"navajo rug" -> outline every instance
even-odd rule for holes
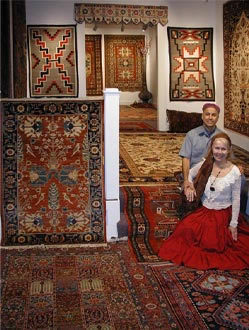
[[[238,1],[231,1],[223,5],[224,47],[224,98],[224,127],[232,130],[249,137],[249,104],[248,83],[249,79],[248,62],[248,47],[244,46],[249,44],[249,9],[248,2]]]
[[[168,27],[169,50],[170,62],[170,101],[194,101],[215,100],[215,94],[213,72],[213,51],[212,47],[213,39],[213,28],[182,28]]]
[[[242,329],[244,330],[249,329],[249,294],[249,271],[228,271],[210,270],[206,271],[196,270],[184,267],[164,266],[166,265],[157,264],[150,267],[160,286],[163,291],[163,298],[168,309],[176,318],[179,329]]]
[[[144,36],[140,35],[137,36],[133,35],[104,35],[105,51],[105,84],[107,88],[117,88],[122,91],[142,91],[143,64],[143,60],[142,55],[140,49],[144,47]]]
[[[120,193],[121,195],[121,200],[124,205],[121,205],[126,221],[128,224],[128,234],[129,244],[138,262],[149,262],[162,261],[157,255],[159,248],[162,243],[164,238],[168,237],[173,231],[179,220],[178,208],[180,201],[180,193],[175,183],[171,183],[163,186],[143,186],[121,187]]]
[[[97,95],[103,95],[102,72],[101,46],[101,35],[85,35],[85,46],[86,68],[86,93],[88,96]]]
[[[143,185],[147,183],[160,184],[167,182],[176,182],[176,178],[174,176],[174,172],[181,170],[181,159],[178,154],[183,141],[185,134],[180,134],[160,133],[120,133],[120,185]]]
[[[147,271],[132,258],[127,243],[112,243],[105,247],[77,248],[51,248],[10,249],[2,251],[2,291],[1,298],[2,306],[1,329],[71,329],[76,330],[89,329],[134,329],[138,330],[173,329],[176,325],[175,316],[169,312],[164,300],[160,287],[151,273]]]
[[[103,106],[102,101],[96,102],[62,102],[50,103],[45,101],[37,103],[29,102],[20,102],[2,103],[2,117],[3,195],[2,199],[3,225],[3,245],[61,244],[84,243],[98,243],[105,242],[105,217],[103,191]]]
[[[78,97],[78,82],[76,38],[76,30],[75,26],[67,25],[65,26],[28,26],[28,43],[29,69],[30,97]]]

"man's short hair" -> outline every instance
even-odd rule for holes
[[[203,111],[208,108],[212,108],[216,109],[217,112],[220,113],[220,108],[217,104],[211,103],[205,103],[202,108],[202,112]]]

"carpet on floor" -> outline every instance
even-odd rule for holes
[[[140,121],[120,121],[120,126],[119,124],[120,130],[120,132],[136,132],[141,131],[146,132],[157,131],[156,124],[156,122],[148,121],[146,122],[142,120]]]
[[[2,209],[3,239],[2,244],[7,246],[16,245],[91,243],[102,243],[106,241],[105,226],[103,149],[103,101],[78,101],[72,102],[24,101],[2,102],[2,153],[3,169],[2,178],[3,200]]]
[[[147,272],[142,265],[138,264],[132,257],[127,242],[109,243],[104,247],[78,247],[56,248],[51,246],[27,248],[5,248],[2,252],[2,289],[1,300],[2,304],[1,317],[1,329],[71,329],[75,330],[88,329],[114,329],[118,330],[131,329],[151,330],[160,329],[172,329],[176,327],[175,315],[169,313],[168,308],[164,301],[160,287],[156,280],[151,277],[151,272]]]
[[[172,183],[162,186],[125,186],[120,188],[121,211],[128,225],[128,241],[135,256],[138,262],[157,262],[162,261],[157,255],[159,249],[164,239],[170,235],[179,221],[178,211],[180,200],[180,194],[176,184]]]
[[[159,264],[155,264],[149,266],[163,292],[163,298],[170,312],[175,315],[180,329],[192,330],[196,329],[239,329],[244,330],[249,329],[249,271],[245,270],[241,271],[197,270],[181,266],[171,266]]]
[[[151,120],[156,121],[157,119],[157,111],[156,109],[151,107],[147,108],[144,107],[140,108],[136,108],[132,106],[124,105],[120,105],[120,120],[130,120],[134,121],[147,120]]]
[[[178,155],[180,148],[184,138],[185,134],[163,133],[143,133],[120,133],[120,185],[127,185],[131,183],[141,184],[148,183],[156,183],[161,184],[167,182],[175,182],[177,181],[174,175],[175,172],[181,170],[181,159]]]

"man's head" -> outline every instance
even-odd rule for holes
[[[205,104],[204,104],[202,109],[203,111],[202,115],[203,125],[209,130],[215,129],[214,128],[219,118],[220,109],[218,105],[211,103],[207,103]]]

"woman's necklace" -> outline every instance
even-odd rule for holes
[[[220,174],[221,172],[221,171],[220,169],[216,176],[212,183],[211,183],[210,187],[210,191],[215,191],[215,189],[214,185],[216,180]]]

